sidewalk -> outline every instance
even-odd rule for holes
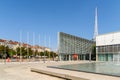
[[[35,73],[30,71],[30,67],[31,67],[37,64],[38,65],[44,64],[42,63],[44,62],[37,63],[39,62],[34,63],[34,62],[29,63],[25,62],[24,63],[16,62],[11,62],[13,63],[0,64],[0,80],[63,80],[63,79],[55,77],[42,74]]]

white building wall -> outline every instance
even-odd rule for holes
[[[96,39],[96,46],[109,45],[120,44],[120,32],[113,32],[115,33],[111,33],[97,36]]]

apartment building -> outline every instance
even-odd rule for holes
[[[10,40],[0,39],[0,45],[8,46],[11,50],[12,49],[16,50],[16,48],[21,47],[30,48],[34,51],[38,50],[37,51],[39,52],[50,51],[50,48],[37,45],[31,45],[26,43],[22,43],[15,41]]]

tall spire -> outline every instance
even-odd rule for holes
[[[94,36],[93,37],[94,41],[96,41],[96,37],[98,34],[98,23],[97,10],[97,6],[95,9],[95,21],[94,32]]]

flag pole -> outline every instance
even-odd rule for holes
[[[35,58],[34,56],[35,54],[34,42],[35,44],[34,40],[35,34],[33,31],[33,60]]]
[[[20,64],[22,61],[22,49],[21,51],[22,43],[22,31],[20,31]]]
[[[28,63],[30,61],[29,58],[29,32],[27,32],[27,57]]]
[[[38,48],[40,49],[40,33],[39,36],[39,47]],[[39,61],[40,59],[40,50],[37,52],[39,52]]]
[[[45,62],[45,56],[46,50],[45,52],[46,40],[46,36],[45,34],[44,41],[44,64]]]
[[[50,48],[50,35],[49,37],[49,50]],[[49,62],[50,60],[50,50],[49,52]]]

